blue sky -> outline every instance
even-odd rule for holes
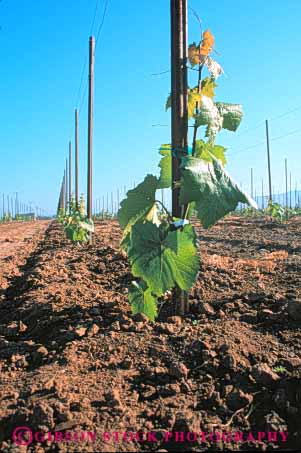
[[[53,212],[56,207],[68,144],[74,135],[73,121],[82,70],[88,51],[88,41],[97,0],[64,0],[60,2],[31,0],[1,0],[0,5],[0,49],[1,55],[0,90],[0,144],[1,166],[0,193],[18,192],[23,201],[30,201]],[[245,117],[237,133],[222,132],[216,142],[228,147],[228,171],[248,190],[250,179],[250,167],[254,168],[255,186],[259,192],[262,177],[267,188],[265,134],[265,118],[271,118],[270,127],[273,183],[276,191],[284,189],[284,158],[287,157],[293,180],[301,189],[301,162],[300,155],[301,121],[300,58],[301,36],[298,32],[300,26],[301,0],[271,0],[267,1],[221,0],[214,2],[190,0],[189,4],[201,17],[204,29],[210,28],[216,38],[216,49],[220,55],[216,57],[225,69],[226,75],[219,79],[216,100],[243,104]],[[94,197],[97,198],[142,180],[145,174],[157,172],[158,157],[157,150],[161,144],[170,142],[170,127],[152,127],[153,123],[170,125],[170,114],[164,111],[165,100],[170,90],[170,73],[152,77],[152,74],[168,70],[170,65],[170,51],[169,0],[128,0],[110,0],[105,22],[97,44],[95,70],[94,177]],[[80,115],[80,191],[86,191],[87,111],[87,98],[84,99]],[[200,39],[198,23],[190,12],[189,17],[189,42]],[[105,0],[100,0],[93,30],[95,35],[101,21]],[[87,65],[80,97],[82,98],[87,79]],[[194,74],[191,70],[190,83],[194,84]],[[286,137],[277,138],[298,131]]]

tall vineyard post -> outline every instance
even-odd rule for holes
[[[78,180],[79,164],[79,149],[78,151],[79,143],[79,136],[78,115],[78,111],[79,110],[75,109],[75,197],[76,207],[78,210],[79,206],[79,184]]]
[[[285,205],[286,219],[288,219],[288,180],[287,163],[287,158],[285,158]]]
[[[268,172],[269,190],[269,201],[272,202],[272,184],[271,171],[270,152],[269,130],[268,120],[266,120],[266,136],[267,150],[267,154]]]
[[[72,190],[72,153],[72,144],[70,140],[69,145],[69,203],[70,211],[71,213],[72,199],[72,195],[73,197]]]
[[[289,177],[289,208],[292,209],[292,175],[290,170]]]
[[[95,45],[95,39],[92,35],[89,40],[89,85],[88,108],[88,158],[87,181],[87,215],[90,220],[92,219],[92,187],[93,189],[92,180],[92,162],[93,140],[93,133],[94,99],[94,67]],[[90,235],[90,240],[92,239],[92,235]]]
[[[68,191],[68,160],[66,157],[66,161],[65,176],[65,203],[66,213],[68,210],[68,202],[69,198]]]
[[[171,124],[172,158],[172,216],[175,218],[182,218],[183,208],[180,204],[179,199],[180,192],[179,183],[181,179],[181,156],[188,155],[188,94],[187,71],[188,44],[187,39],[187,0],[171,0]],[[177,286],[173,291],[173,302],[175,313],[179,315],[183,315],[188,312],[188,294]]]

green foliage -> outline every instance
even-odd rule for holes
[[[225,154],[226,150],[227,149],[222,146],[218,145],[214,145],[210,143],[207,143],[202,140],[198,140],[197,139],[195,148],[194,157],[202,159],[204,161],[212,163],[213,162],[213,158],[217,159],[221,162],[223,166],[225,166],[227,162]]]
[[[147,284],[150,290],[157,296],[161,296],[176,285],[183,290],[188,290],[192,286],[199,268],[199,261],[195,244],[196,238],[194,230],[191,225],[187,225],[181,230],[171,231],[168,224],[162,223],[159,227],[149,221],[144,224],[138,223],[133,227],[131,239],[131,244],[128,250],[128,257],[132,267],[132,272],[134,276],[142,278]]]
[[[66,216],[66,211],[62,208],[61,207],[58,211],[57,216],[57,221],[61,224],[63,224]]]
[[[201,83],[201,94],[210,98],[214,98],[215,96],[215,89],[218,85],[215,83],[215,79],[212,77],[207,77],[203,79]]]
[[[288,375],[289,373],[287,369],[283,366],[280,365],[280,366],[273,367],[272,370],[277,373],[280,374]]]
[[[207,162],[201,159],[193,157],[188,157],[184,159],[182,164],[183,172],[183,181],[180,196],[180,204],[186,204],[195,201],[195,208],[204,228],[208,228],[214,225],[217,221],[236,208],[239,202],[256,206],[250,197],[241,190],[235,182],[231,179],[218,160],[211,155],[212,163]]]
[[[215,139],[218,132],[223,128],[230,131],[235,132],[239,126],[243,116],[242,106],[238,104],[220,103],[222,102],[214,103],[211,98],[203,96],[201,108],[199,113],[196,117],[196,123],[197,127],[202,126],[207,126],[205,135],[212,144]]]
[[[84,243],[88,242],[90,238],[90,234],[94,232],[94,226],[93,221],[87,218],[83,218],[77,210],[70,215],[67,216],[64,223],[64,230],[67,238],[73,242],[80,243]]]
[[[121,206],[118,212],[118,219],[121,227],[124,231],[122,242],[122,246],[126,251],[130,234],[133,226],[136,222],[146,220],[148,215],[152,216],[154,204],[155,204],[155,196],[158,185],[158,179],[152,175],[147,175],[143,182],[139,184],[136,188],[127,192],[127,198],[121,202]]]
[[[189,47],[189,60],[192,66],[197,65],[210,73],[201,82],[201,93],[198,86],[188,89],[188,117],[193,120],[196,134],[200,126],[206,127],[204,140],[196,140],[189,155],[187,150],[173,150],[170,144],[162,145],[160,149],[161,160],[159,164],[160,176],[147,175],[142,183],[127,193],[127,197],[122,201],[118,216],[123,235],[121,246],[127,253],[133,275],[136,279],[129,291],[129,301],[134,313],[145,313],[152,321],[157,317],[157,299],[168,297],[170,291],[177,288],[188,292],[193,285],[199,270],[199,260],[196,243],[196,234],[193,226],[189,224],[189,219],[192,214],[196,213],[205,228],[209,228],[220,219],[236,208],[239,202],[248,204],[255,208],[257,204],[238,187],[222,167],[226,165],[225,147],[215,144],[216,135],[223,129],[236,132],[242,118],[242,105],[217,102],[213,100],[217,86],[215,81],[223,72],[221,66],[209,56],[214,46],[214,36],[207,30],[199,46],[194,43]],[[165,206],[156,199],[157,189],[180,188],[180,202],[183,214],[181,219],[172,217]],[[172,157],[173,153],[181,160],[182,180],[172,184]],[[166,110],[172,107],[172,100],[170,95],[166,102]]]
[[[189,89],[188,92],[188,119],[190,119],[194,117],[197,103],[200,103],[201,99],[201,95],[198,90],[198,87],[194,87],[196,88]]]
[[[86,214],[84,198],[82,195],[80,200],[78,208],[73,198],[72,198],[69,210],[69,212],[62,209],[59,209],[57,217],[57,221],[63,225],[64,230],[66,237],[75,243],[86,243],[89,241],[91,233],[95,232],[94,231],[94,225],[93,221],[87,218]]]
[[[195,112],[197,103],[201,105],[202,96],[206,96],[210,98],[213,98],[215,94],[214,90],[217,86],[213,77],[207,77],[201,81],[201,92],[200,94],[198,86],[192,88],[188,88],[188,119],[195,117]],[[171,94],[167,99],[165,108],[166,112],[171,106]]]
[[[81,194],[81,196],[79,202],[79,207],[78,209],[81,216],[84,217],[86,216],[86,214],[85,201],[84,194]]]
[[[264,215],[264,212],[261,210],[256,209],[252,207],[248,206],[241,210],[240,215],[246,218],[252,218],[259,217]]]
[[[266,214],[270,216],[275,220],[281,222],[284,220],[285,214],[285,208],[280,205],[281,204],[275,203],[274,203],[270,200],[266,209]]]
[[[241,122],[243,116],[242,107],[241,105],[237,104],[233,104],[217,102],[216,104],[215,104],[218,110],[220,115],[223,119],[222,128],[227,130],[230,131],[235,132],[238,128]]]
[[[190,119],[194,117],[196,106],[196,104],[200,102],[201,100],[201,95],[198,91],[198,87],[193,87],[195,88],[189,88],[188,91],[188,119]],[[168,96],[166,103],[166,112],[170,107],[171,109],[171,95]]]
[[[11,213],[5,213],[3,219],[4,222],[9,222],[13,220]]]
[[[141,285],[135,281],[133,281],[129,291],[129,301],[132,307],[133,314],[142,313],[146,315],[150,320],[154,321],[157,315],[157,308],[156,297],[153,296],[150,289],[149,290],[142,280]]]
[[[169,144],[165,144],[167,145],[162,145],[159,151],[162,156],[163,156],[160,161],[159,166],[161,170],[160,173],[158,188],[162,189],[165,188],[170,188],[171,186],[172,173],[171,168],[172,157],[171,152],[171,145]]]

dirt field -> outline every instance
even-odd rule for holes
[[[183,319],[173,316],[167,300],[161,307],[159,320],[153,324],[140,314],[133,319],[127,300],[127,287],[132,279],[127,260],[119,251],[120,232],[117,222],[97,222],[94,244],[82,247],[73,245],[64,239],[60,225],[43,223],[0,227],[0,450],[4,452],[83,451],[117,452],[122,451],[170,451],[245,450],[256,451],[275,450],[301,450],[301,220],[293,219],[286,226],[255,220],[242,220],[233,217],[225,220],[208,232],[198,228],[202,265],[197,283],[191,294],[191,315]],[[14,429],[27,426],[34,432],[95,432],[95,441],[54,443],[34,440],[29,446],[16,446],[13,442]],[[245,433],[241,443],[216,438],[176,439],[176,433],[201,433]],[[149,441],[130,439],[113,438],[112,432],[156,433]],[[276,438],[268,440],[267,432],[276,432]],[[258,440],[258,432],[266,432],[266,437]],[[284,443],[280,433],[289,433]],[[246,436],[252,431],[254,439]],[[166,431],[171,433],[166,441]]]
[[[34,248],[38,238],[42,238],[49,223],[48,221],[38,221],[40,222],[31,221],[29,222],[16,222],[12,225],[11,223],[0,224],[0,288],[4,289],[6,286],[6,276],[10,278],[14,275],[18,274],[22,259],[26,261],[29,254]],[[32,241],[34,237],[36,241]]]

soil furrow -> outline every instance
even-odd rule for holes
[[[238,431],[246,432],[289,431],[288,442],[261,440],[246,440],[241,444],[216,442],[213,448],[236,450],[295,449],[301,446],[301,433],[298,419],[301,415],[301,330],[297,312],[299,293],[297,276],[301,261],[296,249],[300,246],[300,237],[294,234],[300,230],[300,224],[292,223],[287,226],[285,238],[282,225],[267,228],[266,223],[252,222],[243,230],[245,220],[229,219],[209,231],[198,229],[201,247],[202,268],[197,282],[190,295],[191,314],[184,319],[172,315],[168,298],[161,306],[159,321],[152,323],[143,315],[132,316],[127,299],[127,288],[132,279],[127,260],[119,249],[121,233],[116,222],[97,222],[93,245],[77,246],[64,239],[61,227],[55,223],[50,225],[43,240],[29,257],[23,269],[23,274],[13,279],[6,290],[0,313],[1,418],[0,429],[1,452],[12,448],[12,432],[16,426],[30,426],[32,430],[53,432],[59,429],[89,430],[96,433],[96,443],[80,445],[80,451],[205,451],[212,446],[208,439],[204,442],[164,442],[162,432]],[[104,440],[103,432],[152,431],[157,433],[157,442]],[[39,451],[61,451],[62,447],[41,443]],[[68,451],[79,451],[77,442],[68,442]],[[26,451],[36,451],[37,445],[33,443]],[[258,243],[270,245],[258,250]],[[283,248],[277,247],[281,235]]]

